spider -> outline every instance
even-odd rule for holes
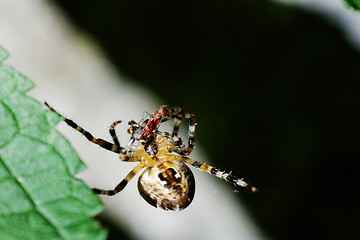
[[[133,177],[143,169],[145,169],[140,176],[138,180],[138,190],[142,197],[150,204],[155,207],[165,210],[178,211],[184,209],[189,206],[193,199],[195,191],[195,180],[193,174],[187,164],[209,173],[217,177],[233,183],[238,186],[245,187],[256,193],[257,189],[244,181],[224,171],[221,171],[204,163],[193,160],[187,156],[192,152],[195,144],[194,140],[196,121],[194,114],[185,113],[182,108],[176,107],[169,109],[164,105],[144,119],[139,124],[132,120],[128,122],[130,126],[127,131],[131,136],[128,145],[124,147],[121,146],[115,132],[115,127],[122,121],[116,121],[110,126],[109,131],[114,143],[109,142],[100,138],[93,137],[92,134],[81,127],[73,121],[65,117],[60,114],[45,102],[45,105],[51,110],[61,116],[68,125],[82,134],[90,141],[109,151],[119,154],[120,159],[125,162],[139,162],[121,182],[112,190],[93,189],[94,193],[112,196],[122,191]],[[183,118],[189,121],[188,142],[186,146],[178,135],[179,128]],[[172,133],[158,131],[160,124],[174,118],[174,125]]]

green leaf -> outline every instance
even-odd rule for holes
[[[360,11],[360,0],[344,0],[345,5],[349,8],[355,10]]]
[[[102,206],[97,196],[80,180],[73,178],[73,175],[84,169],[84,165],[77,156],[67,140],[62,137],[54,128],[57,122],[63,119],[49,110],[43,110],[43,105],[24,94],[35,85],[28,79],[12,68],[1,63],[9,55],[0,45],[0,191],[0,240],[21,239],[87,239],[106,239],[106,233],[92,217],[102,211]]]

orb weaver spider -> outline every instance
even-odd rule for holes
[[[112,190],[93,189],[94,193],[112,196],[122,191],[130,180],[145,167],[145,169],[138,179],[138,190],[142,197],[151,205],[165,210],[178,211],[184,209],[192,202],[195,191],[195,180],[193,174],[187,164],[209,173],[217,177],[233,183],[238,186],[245,187],[256,193],[257,189],[244,181],[224,171],[221,171],[204,163],[193,160],[187,156],[192,152],[194,145],[194,140],[196,121],[194,114],[185,113],[182,108],[176,107],[169,109],[164,105],[160,107],[157,111],[149,115],[138,124],[134,120],[128,121],[130,126],[127,131],[131,136],[128,145],[124,147],[121,146],[115,132],[115,127],[122,121],[115,121],[110,127],[109,131],[114,143],[109,142],[100,138],[93,137],[92,134],[81,127],[73,121],[65,117],[60,114],[45,102],[45,105],[51,110],[61,116],[68,125],[82,134],[90,141],[109,151],[119,154],[120,159],[125,162],[139,162],[121,182]],[[178,135],[179,128],[183,119],[189,120],[188,144],[186,146]],[[175,121],[172,133],[162,132],[158,130],[160,124],[171,119]]]

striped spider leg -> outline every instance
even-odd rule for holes
[[[173,140],[174,145],[179,147],[177,153],[181,155],[186,156],[190,154],[195,146],[195,133],[196,119],[194,114],[185,113],[182,108],[176,107],[170,110],[170,116],[175,119],[174,127],[173,130],[172,135],[174,142]],[[181,123],[184,118],[189,120],[188,140],[188,144],[185,148],[180,138],[177,137],[179,129]]]
[[[224,181],[229,181],[233,183],[238,186],[244,187],[249,189],[253,192],[258,192],[257,188],[251,185],[239,178],[233,175],[232,176],[230,171],[230,173],[226,173],[225,171],[221,171],[213,167],[201,162],[195,161],[187,157],[184,157],[183,161],[186,163],[191,165],[199,169],[217,177],[226,180]]]
[[[67,118],[63,116],[59,113],[46,102],[45,101],[45,105],[52,111],[56,113],[61,116],[68,125],[76,130],[86,137],[89,141],[94,143],[105,149],[116,153],[120,153],[123,149],[120,145],[116,135],[114,129],[117,124],[121,122],[122,121],[117,121],[112,124],[109,130],[110,135],[111,135],[114,141],[114,144],[111,143],[103,139],[99,138],[95,138],[91,133],[87,131],[70,119]]]

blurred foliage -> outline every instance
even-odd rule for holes
[[[0,198],[0,239],[4,240],[33,239],[69,239],[73,240],[88,239],[105,239],[106,231],[100,227],[99,223],[91,218],[103,209],[98,197],[79,180],[74,178],[73,175],[84,169],[84,165],[76,155],[68,142],[54,129],[55,125],[61,118],[52,112],[43,110],[42,104],[24,94],[34,86],[31,81],[12,68],[1,63],[7,56],[7,52],[0,47],[0,187],[1,191]]]
[[[198,117],[197,138],[198,147],[205,151],[218,168],[231,170],[238,176],[243,176],[262,191],[257,194],[242,192],[237,196],[246,202],[261,227],[274,239],[305,239],[309,238],[334,239],[350,239],[357,235],[357,219],[360,214],[357,178],[360,160],[359,138],[360,134],[360,83],[357,70],[360,65],[360,55],[343,36],[342,32],[322,17],[298,8],[263,0],[185,1],[178,2],[129,0],[121,1],[111,0],[105,5],[96,1],[57,1],[77,26],[93,36],[101,45],[115,65],[135,82],[147,87],[162,98],[164,104],[181,106]]]
[[[346,5],[350,8],[355,10],[360,11],[360,0],[343,0],[345,4]]]

